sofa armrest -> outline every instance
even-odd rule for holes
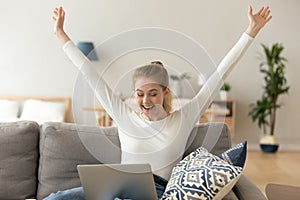
[[[235,193],[239,200],[267,200],[263,193],[259,190],[259,188],[252,183],[246,176],[242,175],[236,184],[233,189],[234,193]]]

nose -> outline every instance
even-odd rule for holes
[[[149,99],[148,95],[144,95],[143,100],[143,104],[147,104],[146,105],[150,103],[150,99]]]

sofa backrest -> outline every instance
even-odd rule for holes
[[[39,200],[53,192],[64,190],[66,189],[80,186],[80,182],[77,171],[77,165],[82,164],[116,163],[120,163],[120,152],[119,147],[120,145],[117,133],[117,129],[112,127],[106,128],[95,126],[90,126],[73,124],[48,122],[42,125],[40,139],[40,157],[38,178],[39,182],[37,196]]]
[[[80,182],[77,170],[77,164],[119,163],[121,157],[120,144],[116,127],[110,127],[106,128],[102,127],[72,124],[48,122],[40,126],[35,122],[23,121],[18,122],[0,123],[0,199],[19,199],[32,198],[36,197],[41,199],[53,192],[80,186]],[[215,154],[219,154],[227,149],[231,146],[229,129],[221,123],[199,124],[192,131],[187,144],[185,156],[201,145],[205,147]]]
[[[204,147],[212,153],[216,155],[217,155],[225,151],[230,148],[231,148],[231,138],[230,131],[228,127],[225,123],[215,122],[210,122],[212,123],[197,124],[193,129],[190,135],[186,146],[186,150],[184,154],[184,157],[199,147],[202,146]]]
[[[39,200],[48,195],[52,192],[80,186],[80,182],[76,168],[78,164],[120,163],[121,157],[120,143],[118,136],[118,132],[116,127],[103,127],[49,122],[44,124],[41,128],[40,148],[39,183],[37,196]],[[229,129],[221,123],[211,123],[209,124],[203,124],[195,126],[189,138],[186,149],[185,155],[202,145],[216,154],[224,151],[230,147],[230,136]]]

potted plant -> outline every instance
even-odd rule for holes
[[[181,81],[185,79],[190,79],[190,77],[187,72],[185,72],[180,75],[173,75],[175,74],[170,75],[171,83],[170,81],[170,86],[172,91],[176,97],[181,97],[182,95],[182,90]]]
[[[228,82],[224,82],[224,83],[221,88],[220,91],[220,99],[222,100],[226,100],[228,96],[228,92],[230,91],[231,87],[231,86]]]
[[[266,152],[276,152],[278,148],[279,144],[277,140],[274,136],[275,132],[276,112],[281,106],[278,102],[279,96],[288,93],[290,87],[287,84],[287,80],[285,76],[285,62],[287,61],[281,54],[284,48],[281,44],[275,43],[269,49],[266,45],[262,45],[264,52],[264,57],[260,65],[260,71],[264,76],[264,80],[263,93],[261,98],[254,103],[249,105],[251,109],[249,114],[254,122],[257,122],[259,128],[263,130],[263,136],[260,141],[260,145],[262,150]]]

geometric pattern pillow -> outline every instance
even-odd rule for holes
[[[221,154],[217,156],[219,157],[231,164],[236,166],[243,167],[244,167],[245,161],[246,161],[247,147],[247,141],[244,141],[240,143]]]
[[[198,199],[205,200],[218,199],[222,199],[233,187],[238,180],[242,172],[242,167],[235,166],[230,164],[224,160],[217,156],[210,153],[204,148],[200,147],[186,157],[182,160],[173,168],[171,176],[168,183],[165,191],[161,199],[164,200],[193,200]]]

